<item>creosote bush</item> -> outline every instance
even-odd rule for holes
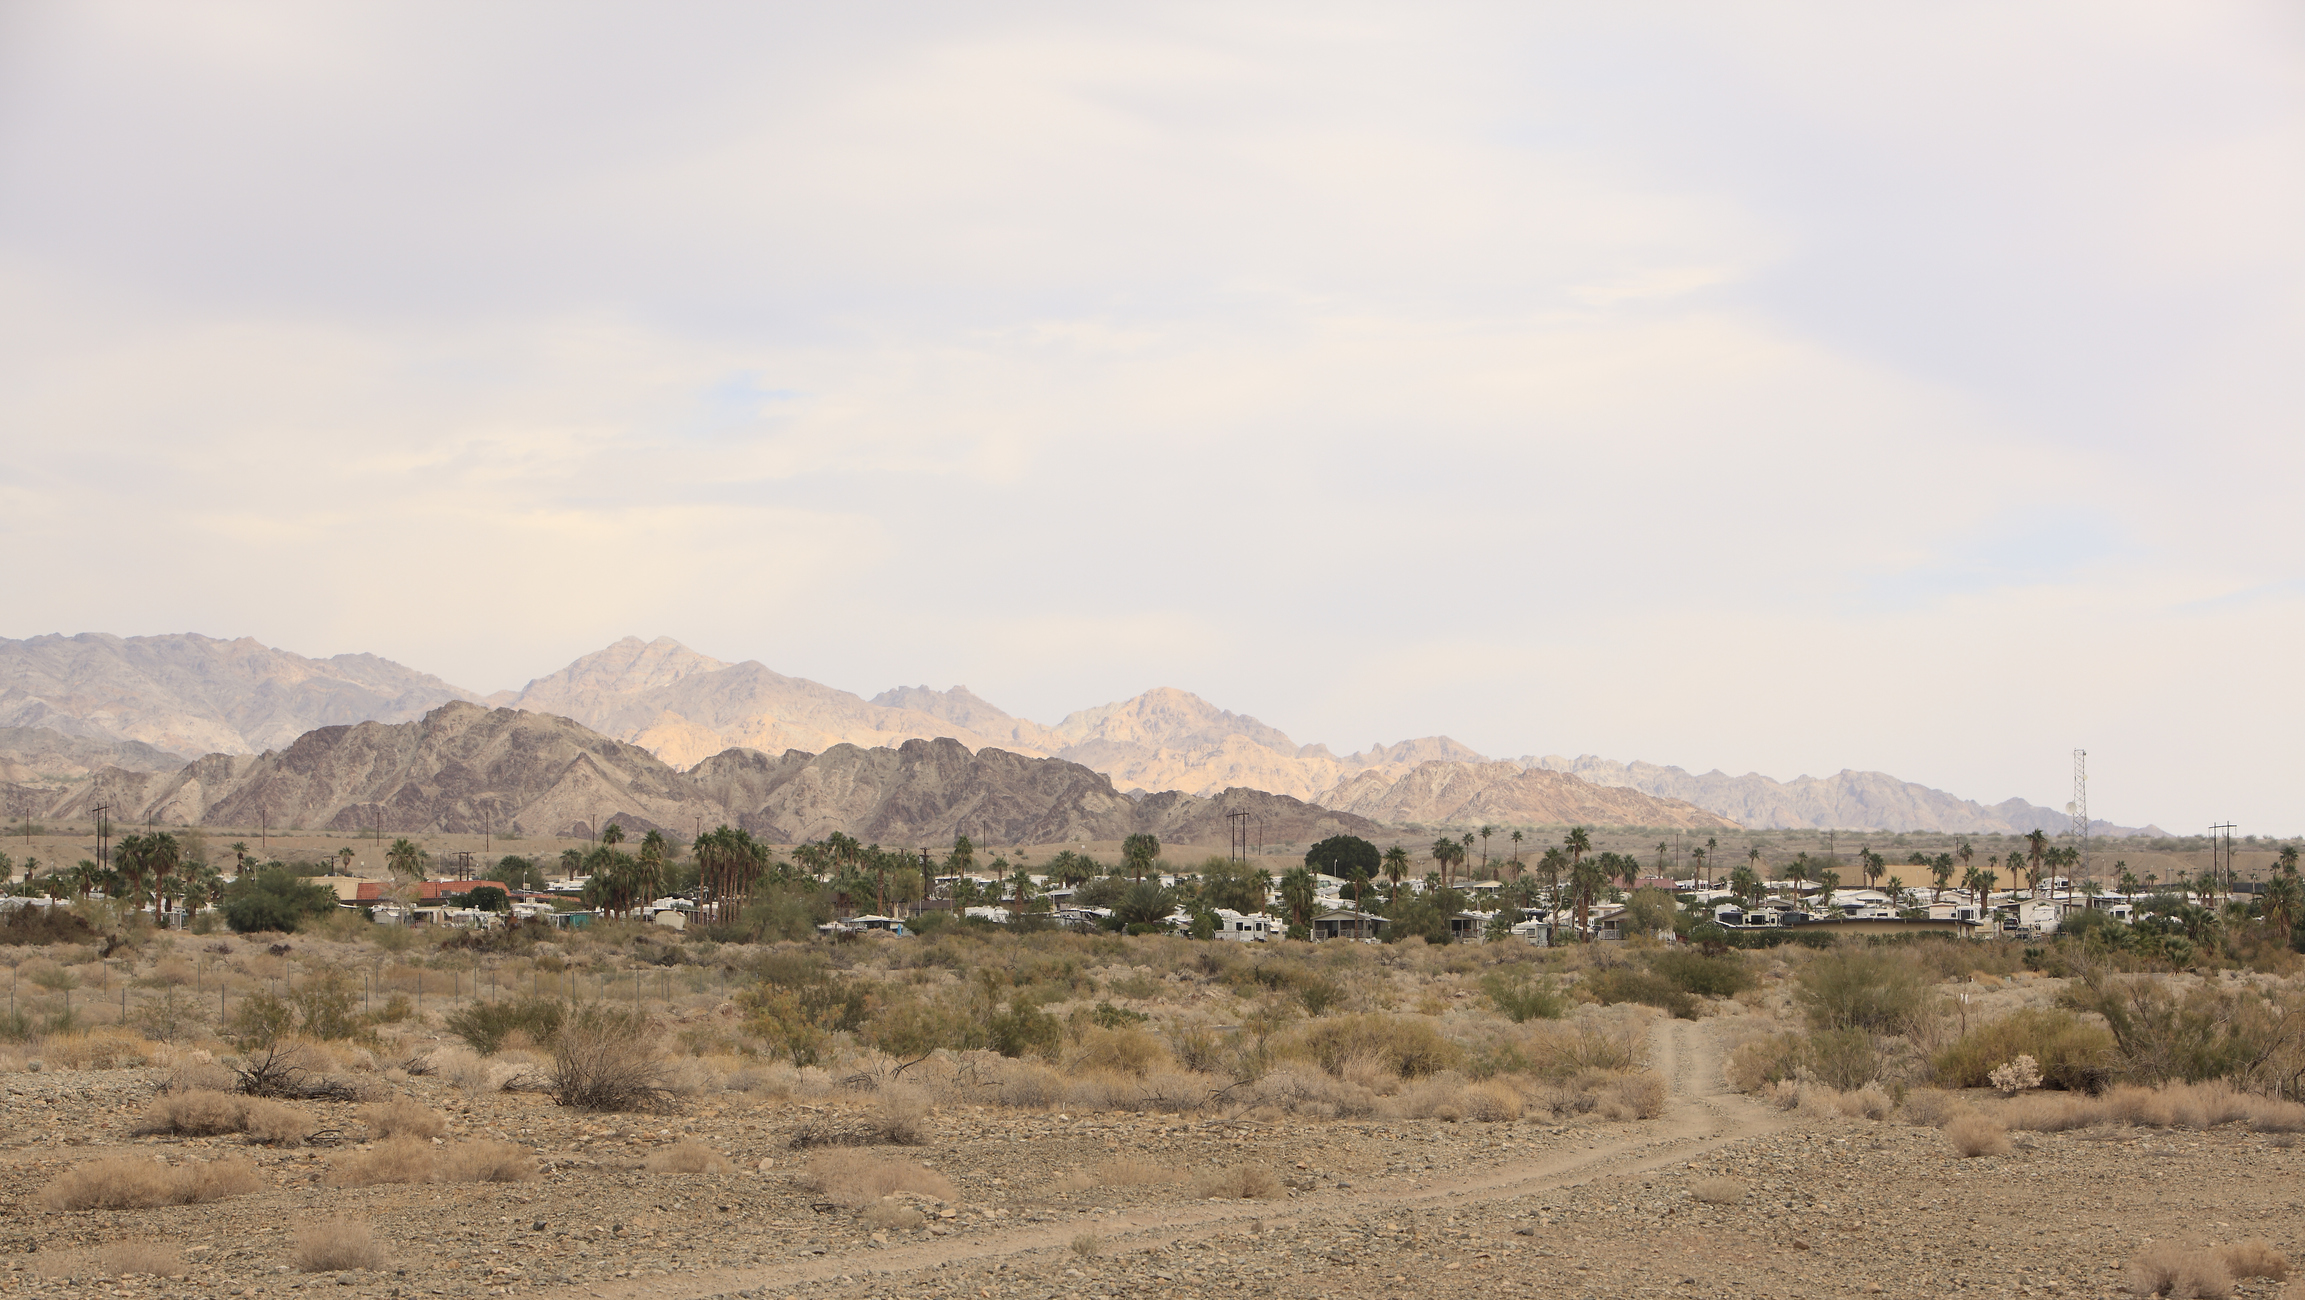
[[[654,1028],[644,1013],[594,1003],[583,1005],[568,1017],[555,1041],[550,1088],[555,1101],[562,1106],[589,1111],[653,1113],[677,1110],[677,1099],[656,1056]]]
[[[429,1138],[443,1136],[448,1129],[445,1117],[409,1098],[399,1097],[387,1102],[365,1105],[360,1110],[361,1121],[379,1138],[402,1136]]]

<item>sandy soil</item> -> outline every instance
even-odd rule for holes
[[[681,1116],[651,1120],[564,1112],[536,1093],[466,1092],[433,1077],[399,1086],[450,1116],[448,1139],[499,1136],[534,1151],[547,1173],[537,1182],[335,1188],[321,1178],[352,1146],[281,1151],[223,1138],[133,1137],[159,1070],[8,1074],[0,1180],[0,1294],[267,1296],[322,1289],[335,1296],[928,1297],[1485,1294],[1586,1296],[2123,1295],[2121,1266],[2147,1238],[2227,1242],[2260,1236],[2305,1259],[2305,1152],[2264,1134],[2113,1129],[2021,1136],[2011,1155],[1963,1160],[1934,1128],[1783,1112],[1724,1089],[1716,1021],[1658,1023],[1654,1062],[1673,1087],[1666,1115],[1652,1122],[1278,1121],[961,1109],[937,1114],[927,1146],[873,1150],[931,1165],[958,1189],[915,1229],[878,1230],[810,1188],[796,1132],[842,1126],[870,1109],[869,1099],[818,1105],[717,1093]],[[46,1210],[36,1192],[70,1165],[122,1151],[178,1161],[244,1154],[260,1164],[264,1190],[214,1204],[123,1212]],[[1285,1200],[1195,1200],[1190,1182],[1066,1191],[1061,1180],[1125,1155],[1191,1173],[1257,1163],[1286,1177]],[[293,1272],[287,1263],[300,1222],[341,1213],[371,1220],[393,1254],[387,1268],[343,1274]],[[129,1239],[174,1244],[189,1266],[181,1278],[99,1278],[90,1250]],[[725,1154],[734,1170],[718,1174],[647,1174],[646,1156],[687,1138]],[[1726,1176],[1747,1189],[1738,1204],[1706,1204],[1689,1194],[1698,1181]],[[341,1109],[314,1103],[325,1124],[363,1132]],[[2270,1297],[2280,1286],[2252,1280],[2237,1294]]]

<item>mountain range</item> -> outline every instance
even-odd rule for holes
[[[0,778],[18,784],[93,780],[105,767],[152,773],[203,754],[248,754],[294,747],[307,732],[359,722],[408,722],[452,701],[555,715],[645,752],[674,769],[696,769],[733,749],[822,759],[841,746],[901,753],[906,741],[949,739],[970,753],[1060,760],[1106,775],[1117,791],[1142,799],[1157,790],[1204,798],[1250,789],[1394,825],[1557,824],[1571,821],[1689,827],[1924,829],[1982,833],[2064,828],[2064,814],[2016,799],[1989,806],[1873,772],[1784,781],[1586,757],[1492,760],[1443,735],[1413,739],[1341,756],[1174,687],[1071,713],[1052,726],[1013,716],[964,688],[897,687],[868,698],[749,662],[722,662],[668,639],[624,638],[520,689],[483,696],[369,654],[310,659],[245,639],[226,641],[190,634],[133,638],[84,634],[0,641]],[[28,792],[12,792],[10,807],[49,802]]]

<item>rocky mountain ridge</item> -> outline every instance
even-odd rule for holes
[[[732,748],[822,755],[845,743],[871,751],[944,736],[970,750],[1064,759],[1107,775],[1123,793],[1176,790],[1206,798],[1244,787],[1317,804],[1380,806],[1398,820],[1434,824],[1545,810],[1606,805],[1607,798],[1464,772],[1417,776],[1431,762],[1479,768],[1494,761],[1445,736],[1417,738],[1341,756],[1179,689],[1159,687],[1130,699],[1073,712],[1052,727],[1008,714],[965,688],[900,687],[866,698],[749,662],[718,661],[667,638],[627,638],[483,703],[563,716],[685,769]],[[95,780],[101,765],[65,741],[132,742],[177,757],[209,752],[249,754],[286,745],[314,727],[371,721],[400,722],[474,693],[371,655],[315,660],[258,645],[191,635],[131,638],[85,634],[0,642],[0,724],[53,735],[0,753],[0,777],[22,783]],[[1988,806],[1872,771],[1786,781],[1598,759],[1525,756],[1511,763],[1695,807],[1749,826],[2021,833],[2039,826],[2062,829],[2063,814],[2017,799]],[[145,772],[162,765],[149,755],[125,752],[115,765]],[[1686,814],[1649,808],[1654,825]],[[2098,834],[2134,833],[2098,822]]]
[[[11,815],[66,821],[85,819],[102,802],[119,822],[295,827],[355,834],[470,833],[585,834],[613,820],[632,832],[663,828],[691,834],[726,821],[780,844],[820,838],[837,831],[874,842],[935,847],[965,833],[995,844],[1114,840],[1145,831],[1175,843],[1223,843],[1228,812],[1247,812],[1273,842],[1308,842],[1339,833],[1380,834],[1369,820],[1260,791],[1229,789],[1210,799],[1174,791],[1134,799],[1115,790],[1109,778],[1076,764],[989,748],[973,752],[954,739],[908,740],[893,749],[837,744],[821,754],[726,749],[683,773],[647,751],[553,715],[456,701],[408,723],[323,727],[263,756],[213,754],[169,773],[111,769],[72,787],[0,785],[0,801]]]
[[[1630,789],[1661,798],[1686,801],[1753,828],[1922,829],[1971,834],[2025,834],[2037,828],[2063,834],[2071,825],[2070,815],[2016,798],[1987,806],[1883,773],[1845,770],[1823,779],[1804,775],[1783,783],[1753,772],[1735,778],[1716,770],[1698,776],[1680,768],[1637,762],[1628,764],[1587,755],[1576,758],[1527,756],[1515,761],[1533,770],[1566,773],[1598,785]],[[2099,820],[2091,823],[2092,836],[2162,835],[2158,827],[2130,828]]]

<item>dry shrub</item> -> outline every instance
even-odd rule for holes
[[[733,1171],[727,1160],[704,1145],[692,1141],[679,1143],[652,1153],[643,1164],[644,1171],[653,1174],[725,1174]]]
[[[1194,1182],[1193,1193],[1202,1198],[1243,1199],[1282,1199],[1288,1195],[1277,1176],[1264,1166],[1243,1165],[1213,1170]]]
[[[830,1200],[858,1207],[900,1192],[942,1200],[954,1200],[958,1193],[948,1179],[914,1161],[879,1157],[851,1149],[826,1149],[813,1156],[805,1184]]]
[[[1759,1035],[1740,1043],[1730,1052],[1723,1069],[1724,1077],[1734,1089],[1745,1092],[1758,1092],[1769,1085],[1796,1077],[1806,1058],[1806,1039],[1797,1033]]]
[[[1877,1121],[1887,1119],[1895,1107],[1894,1100],[1876,1083],[1868,1083],[1859,1088],[1839,1093],[1835,1100],[1835,1104],[1840,1113],[1849,1117]]]
[[[892,1144],[911,1146],[927,1145],[931,1135],[929,1120],[931,1108],[927,1095],[916,1088],[899,1085],[882,1089],[878,1097],[875,1130],[881,1139]]]
[[[2260,1237],[2221,1248],[2220,1258],[2231,1275],[2237,1279],[2264,1277],[2278,1282],[2289,1277],[2291,1265],[2284,1253]]]
[[[135,1031],[116,1027],[103,1027],[80,1034],[51,1036],[42,1047],[43,1058],[49,1067],[85,1070],[106,1070],[147,1066],[160,1046],[151,1042]]]
[[[1551,1079],[1567,1079],[1590,1072],[1623,1072],[1641,1068],[1647,1062],[1646,1012],[1622,1012],[1582,1017],[1571,1023],[1532,1021],[1520,1027],[1516,1048],[1524,1063],[1515,1070]]]
[[[245,1101],[216,1090],[202,1088],[170,1093],[155,1098],[135,1132],[139,1134],[168,1134],[188,1136],[208,1136],[241,1132]]]
[[[1134,1157],[1120,1157],[1100,1165],[1096,1175],[1098,1182],[1109,1187],[1164,1185],[1184,1181],[1185,1175],[1183,1171],[1146,1159]]]
[[[1492,1080],[1467,1086],[1460,1096],[1466,1118],[1472,1121],[1490,1123],[1509,1122],[1519,1119],[1523,1113],[1525,1102],[1519,1091],[1500,1081]]]
[[[349,1153],[333,1160],[325,1179],[333,1187],[358,1187],[391,1184],[422,1183],[432,1181],[436,1163],[433,1146],[411,1136],[397,1136],[378,1143],[370,1151]]]
[[[75,1168],[47,1184],[40,1197],[51,1208],[64,1210],[145,1208],[202,1203],[257,1191],[263,1185],[255,1169],[245,1161],[232,1160],[171,1166],[143,1157],[122,1156],[103,1159]]]
[[[925,1220],[923,1215],[911,1206],[895,1200],[879,1200],[866,1207],[860,1217],[867,1226],[881,1230],[906,1229],[920,1226]]]
[[[230,1092],[238,1082],[232,1071],[215,1062],[204,1050],[186,1054],[173,1069],[164,1090],[173,1093],[201,1090],[220,1092]]]
[[[1070,1243],[1070,1249],[1078,1256],[1085,1259],[1097,1257],[1102,1251],[1102,1240],[1097,1234],[1084,1232],[1076,1235]]]
[[[2083,1020],[2070,1011],[2027,1008],[1977,1027],[1935,1055],[1933,1065],[1941,1082],[1960,1087],[1996,1087],[2007,1093],[2022,1090],[2003,1083],[2090,1092],[2103,1085],[2119,1050],[2113,1034],[2104,1024]],[[2022,1057],[2034,1062],[2031,1070],[2008,1071]],[[1995,1083],[1995,1070],[2004,1070],[2001,1082]]]
[[[1311,1059],[1332,1076],[1340,1077],[1346,1063],[1355,1059],[1380,1061],[1387,1072],[1404,1079],[1423,1077],[1452,1067],[1461,1059],[1462,1051],[1425,1018],[1370,1013],[1325,1018],[1307,1027],[1284,1046],[1284,1053]]]
[[[511,1143],[489,1139],[476,1139],[451,1145],[439,1151],[437,1181],[501,1183],[535,1181],[543,1176],[525,1150]]]
[[[1692,1199],[1706,1204],[1725,1205],[1741,1203],[1748,1191],[1747,1185],[1741,1180],[1730,1177],[1721,1176],[1700,1179],[1690,1185],[1689,1192]]]
[[[2012,1148],[2005,1127],[1981,1115],[1970,1114],[1955,1118],[1944,1127],[1945,1136],[1965,1158],[2008,1154]]]
[[[340,1217],[299,1226],[292,1258],[295,1267],[304,1272],[332,1272],[359,1269],[373,1270],[385,1267],[389,1262],[389,1256],[382,1243],[376,1241],[369,1222]]]
[[[1655,1073],[1645,1072],[1615,1076],[1595,1093],[1596,1111],[1606,1119],[1614,1121],[1654,1119],[1662,1114],[1668,1093],[1664,1079]]]
[[[1069,1193],[1087,1191],[1093,1189],[1099,1185],[1098,1179],[1093,1175],[1081,1170],[1071,1170],[1057,1176],[1050,1185],[1051,1193]]]
[[[2211,1250],[2186,1247],[2169,1241],[2148,1246],[2130,1260],[2126,1270],[2130,1287],[2137,1294],[2170,1297],[2174,1300],[2220,1300],[2233,1292],[2233,1278],[2219,1254]]]
[[[569,1016],[556,1040],[549,1089],[558,1104],[580,1110],[618,1112],[663,1112],[678,1108],[654,1049],[655,1029],[644,1013],[589,1003]]]
[[[2001,1109],[2009,1127],[2042,1131],[2059,1131],[2105,1124],[2167,1128],[2204,1128],[2241,1121],[2260,1132],[2293,1132],[2305,1130],[2305,1104],[2241,1092],[2221,1081],[2198,1084],[2171,1083],[2157,1088],[2121,1085],[2098,1097],[2069,1096],[2022,1096]]]
[[[1970,1109],[1957,1094],[1938,1089],[1916,1088],[1907,1093],[1903,1107],[1908,1123],[1923,1127],[1942,1127],[1958,1116],[1969,1113]]]
[[[447,1122],[444,1116],[406,1097],[399,1097],[387,1102],[371,1104],[361,1108],[360,1119],[379,1138],[402,1136],[429,1138],[443,1136],[447,1130]]]
[[[114,1276],[145,1274],[157,1276],[179,1276],[187,1271],[182,1255],[176,1247],[144,1241],[120,1241],[98,1248],[94,1255],[95,1263],[103,1273]]]
[[[242,1128],[251,1141],[279,1145],[298,1145],[314,1132],[316,1125],[311,1116],[298,1108],[284,1103],[251,1098],[246,1102],[241,1121]]]
[[[1140,1077],[1169,1063],[1169,1054],[1160,1041],[1140,1028],[1090,1029],[1066,1063],[1068,1069],[1082,1072],[1119,1074]]]

